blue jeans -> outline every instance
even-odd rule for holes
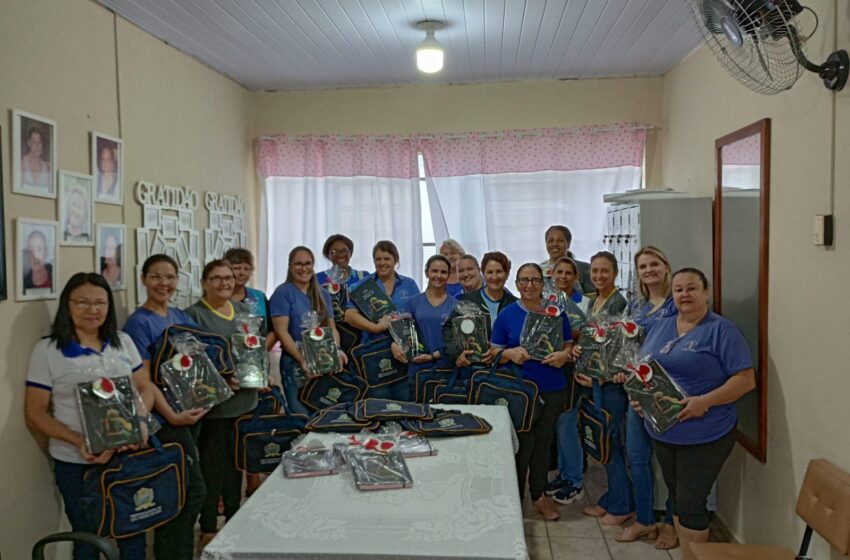
[[[608,490],[598,501],[598,505],[613,515],[625,515],[634,511],[634,499],[626,467],[622,439],[620,434],[622,425],[628,406],[628,400],[622,385],[608,382],[601,386],[601,407],[611,415],[610,429],[612,437],[612,446],[609,462],[605,466],[607,476]]]
[[[297,363],[292,356],[284,352],[280,361],[280,368],[281,378],[285,399],[290,412],[296,414],[311,415],[310,411],[302,404],[299,398],[300,389],[297,385],[295,379],[295,370]]]
[[[632,481],[634,486],[636,517],[638,522],[644,525],[649,525],[655,522],[654,509],[654,474],[652,468],[652,439],[646,429],[644,421],[630,406],[627,414],[626,437],[626,449]],[[666,502],[665,524],[673,525],[671,506],[669,496]]]
[[[579,407],[577,401],[570,411],[564,412],[559,416],[557,426],[558,460],[559,475],[561,479],[569,482],[576,488],[581,488],[583,484],[584,452],[581,445],[578,429],[578,417]]]
[[[97,533],[98,519],[99,512],[83,505],[81,501],[84,496],[84,476],[87,471],[96,467],[92,465],[71,463],[54,459],[54,471],[57,486],[63,498],[65,512],[74,531]],[[146,560],[146,533],[132,537],[117,540],[121,560]],[[75,544],[73,551],[73,560],[99,560],[101,554],[94,548],[85,544]]]

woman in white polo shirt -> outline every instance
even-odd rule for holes
[[[32,351],[26,382],[25,413],[28,427],[49,437],[49,453],[53,457],[56,482],[65,504],[65,510],[74,531],[97,532],[94,523],[79,504],[84,490],[84,476],[94,465],[106,463],[115,452],[111,450],[95,455],[88,453],[81,432],[81,420],[77,405],[76,389],[78,383],[95,380],[95,376],[130,376],[146,407],[150,410],[154,402],[147,370],[133,342],[127,334],[117,331],[117,322],[112,293],[108,283],[101,275],[93,273],[76,273],[68,282],[62,292],[50,336],[39,341]],[[145,560],[145,535],[140,535],[118,541],[122,560]],[[76,544],[73,556],[75,560],[99,558],[99,554],[90,545]]]

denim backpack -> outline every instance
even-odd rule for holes
[[[166,386],[160,374],[160,365],[173,357],[176,351],[171,342],[171,337],[176,334],[183,333],[190,333],[201,342],[207,345],[205,350],[219,374],[224,375],[234,374],[236,370],[235,362],[229,340],[223,336],[201,330],[194,326],[182,324],[175,324],[167,327],[159,339],[149,348],[152,359],[150,374],[153,381],[160,387]]]
[[[155,435],[149,437],[152,447],[134,452],[118,453],[105,465],[88,470],[84,478],[85,490],[82,504],[97,521],[97,535],[119,539],[134,536],[167,523],[179,514],[185,503],[187,484],[185,469],[185,452],[179,443],[161,444]]]
[[[407,378],[407,366],[394,358],[391,349],[391,340],[388,335],[373,340],[368,343],[357,346],[350,352],[358,375],[372,388],[389,385]]]
[[[299,398],[305,407],[315,411],[342,403],[350,403],[358,400],[364,396],[368,387],[362,379],[350,373],[346,369],[338,373],[316,376],[309,379],[300,392]]]
[[[601,464],[607,464],[610,460],[612,444],[611,423],[611,415],[598,404],[602,402],[602,391],[598,380],[593,380],[593,400],[585,396],[581,396],[578,403],[579,411],[578,426],[581,444],[587,455]]]
[[[250,473],[268,473],[273,471],[281,461],[283,452],[288,450],[292,441],[305,431],[305,427],[308,417],[304,415],[293,414],[288,411],[285,400],[278,388],[272,388],[271,395],[278,403],[280,412],[267,414],[258,406],[253,413],[239,417],[234,423],[235,439],[235,462],[237,469]]]
[[[473,404],[499,404],[507,406],[516,432],[529,432],[542,411],[542,403],[537,386],[534,382],[524,379],[520,370],[513,364],[498,365],[502,353],[500,352],[494,359],[493,365],[489,368],[480,370],[472,374],[469,383],[468,403]]]

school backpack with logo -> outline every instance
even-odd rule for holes
[[[299,398],[305,407],[315,411],[342,403],[350,403],[358,400],[365,396],[368,386],[361,378],[344,370],[335,374],[319,375],[308,379],[300,392]]]
[[[469,389],[468,402],[474,404],[502,405],[507,406],[516,432],[526,432],[530,430],[542,411],[542,403],[537,386],[534,382],[524,379],[518,367],[513,364],[498,365],[502,352],[495,357],[492,368],[479,370],[473,374],[469,382]]]
[[[373,340],[368,343],[357,346],[352,350],[351,354],[357,373],[361,379],[367,382],[370,388],[385,386],[406,379],[407,375],[407,365],[396,360],[393,356],[391,348],[391,340],[389,336],[385,336]]]
[[[284,451],[288,450],[292,441],[304,432],[308,417],[304,415],[293,414],[288,411],[284,397],[277,388],[272,388],[270,395],[279,403],[279,413],[263,414],[264,410],[258,406],[253,413],[239,417],[234,423],[235,437],[235,462],[237,469],[249,473],[265,473],[272,472],[280,462]]]

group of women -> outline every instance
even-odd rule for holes
[[[349,265],[355,244],[343,234],[332,235],[322,249],[333,268],[316,274],[314,254],[302,245],[290,251],[285,281],[269,297],[249,287],[254,260],[246,249],[233,249],[221,260],[210,261],[202,272],[203,298],[182,312],[167,305],[177,286],[178,265],[167,255],[153,255],[143,264],[141,276],[148,297],[118,332],[110,285],[98,274],[75,274],[64,287],[50,337],[40,341],[33,351],[27,378],[26,418],[31,428],[49,436],[57,483],[74,530],[92,531],[92,523],[79,506],[84,472],[111,459],[113,451],[91,456],[83,443],[73,394],[87,363],[118,355],[125,367],[107,371],[106,375],[130,375],[143,401],[163,419],[159,439],[181,443],[188,455],[188,496],[182,514],[155,532],[156,558],[191,558],[194,547],[193,526],[200,514],[201,545],[214,537],[220,512],[228,520],[240,506],[243,480],[232,461],[233,421],[257,407],[257,389],[240,388],[234,379],[228,380],[236,396],[209,410],[175,411],[149,378],[150,350],[170,324],[191,324],[213,333],[231,335],[237,313],[250,312],[263,317],[268,349],[279,341],[282,349],[281,379],[289,410],[306,413],[298,398],[298,386],[312,374],[300,348],[302,329],[320,324],[330,329],[339,344],[338,320],[361,335],[361,343],[387,346],[397,361],[407,366],[407,378],[369,390],[369,396],[409,400],[415,372],[434,366],[448,368],[470,366],[470,354],[451,343],[447,327],[461,300],[475,305],[488,317],[492,336],[483,363],[515,364],[539,389],[544,405],[531,431],[520,433],[516,465],[521,496],[527,487],[533,507],[549,520],[559,519],[558,503],[569,503],[583,496],[584,455],[577,431],[579,394],[591,395],[592,380],[572,369],[581,349],[572,342],[579,336],[566,314],[562,315],[565,344],[539,362],[518,343],[525,315],[544,306],[544,284],[549,280],[592,319],[601,315],[629,313],[647,330],[641,353],[660,362],[687,393],[679,424],[659,435],[643,422],[638,404],[628,402],[621,375],[593,391],[610,416],[614,445],[606,470],[609,490],[585,511],[607,525],[626,525],[616,539],[627,542],[656,534],[650,455],[654,449],[669,490],[667,518],[655,546],[667,549],[682,541],[684,559],[691,556],[686,543],[708,539],[706,497],[733,444],[734,401],[755,385],[747,344],[733,324],[708,310],[708,283],[700,271],[686,268],[674,273],[660,249],[645,247],[634,257],[641,294],[629,303],[616,289],[617,261],[611,253],[599,252],[586,264],[569,254],[571,235],[565,226],[552,226],[546,233],[547,261],[520,265],[514,275],[515,296],[507,286],[512,266],[507,256],[497,251],[484,254],[480,262],[451,239],[426,264],[427,286],[422,293],[414,280],[398,274],[399,252],[391,241],[380,241],[371,250],[375,272],[356,271]],[[389,335],[390,316],[371,321],[352,301],[337,309],[330,294],[342,284],[350,288],[367,279],[374,280],[401,313],[409,313],[421,331],[425,351],[410,360]],[[144,535],[119,541],[122,559],[144,558]],[[558,477],[547,481],[553,442],[557,442]],[[96,558],[96,552],[78,544],[73,558]],[[255,477],[247,477],[247,493],[260,483]],[[340,350],[339,360],[344,368],[351,357]]]

